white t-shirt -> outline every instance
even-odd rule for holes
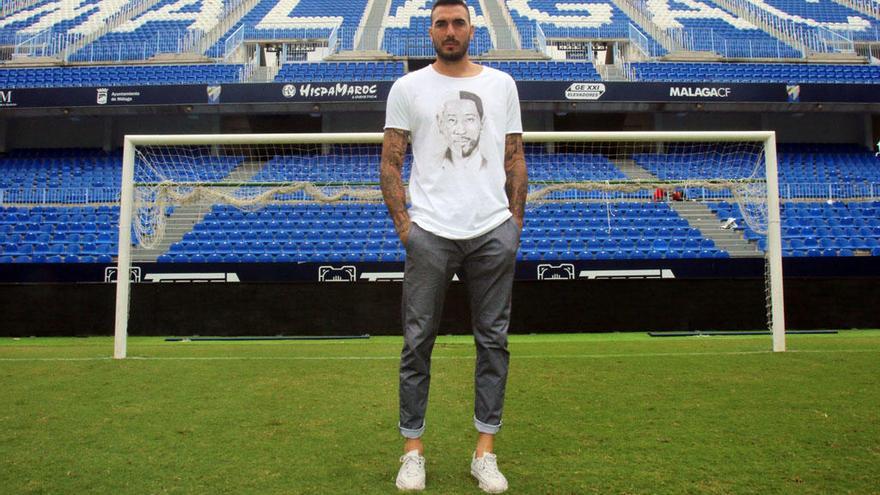
[[[388,97],[385,127],[410,131],[412,138],[413,164],[409,185],[411,205],[409,212],[411,220],[427,231],[449,239],[470,239],[488,232],[501,224],[511,216],[505,191],[506,175],[504,167],[505,135],[522,133],[519,99],[514,81],[508,74],[485,66],[479,74],[471,77],[451,77],[439,74],[431,65],[402,77],[395,82]]]

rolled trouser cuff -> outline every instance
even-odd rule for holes
[[[474,416],[474,425],[478,432],[492,435],[497,434],[500,429],[502,425],[500,422],[496,425],[491,425],[484,423],[480,421]]]
[[[399,423],[399,429],[402,436],[409,439],[416,439],[420,438],[424,434],[425,428],[425,423],[423,423],[421,427],[417,429],[410,429],[402,427]]]

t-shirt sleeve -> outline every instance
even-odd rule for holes
[[[398,80],[392,86],[389,92],[386,105],[386,110],[385,129],[391,128],[411,131],[411,126],[409,116],[409,107],[406,96],[406,92],[403,84]]]
[[[513,79],[509,78],[509,85],[507,107],[507,119],[505,131],[505,134],[515,134],[523,132],[521,118],[520,102],[516,85]]]

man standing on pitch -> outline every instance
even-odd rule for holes
[[[421,490],[425,485],[424,431],[430,378],[430,360],[448,285],[456,272],[467,285],[476,350],[474,425],[479,432],[470,470],[483,490],[497,494],[507,489],[507,481],[498,469],[494,449],[494,435],[500,430],[509,358],[507,342],[515,258],[522,228],[527,185],[519,102],[515,83],[508,74],[470,62],[467,53],[474,31],[465,0],[438,0],[432,5],[430,34],[438,59],[431,65],[402,77],[392,87],[388,99],[380,173],[383,196],[406,253],[402,308],[404,342],[400,367],[400,433],[406,438],[396,485],[403,490]],[[402,172],[408,136],[412,139],[413,163],[409,186],[411,206],[407,211]]]

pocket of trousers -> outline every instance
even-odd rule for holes
[[[414,236],[418,228],[417,224],[411,222],[406,242],[403,246],[405,250],[409,250],[411,245],[412,245]]]
[[[517,247],[520,244],[522,233],[513,217],[509,217],[508,221],[513,232],[514,243]]]

